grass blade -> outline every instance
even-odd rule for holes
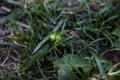
[[[99,69],[101,75],[104,75],[105,73],[104,69],[100,60],[97,56],[95,56],[97,55],[92,53],[95,59]]]

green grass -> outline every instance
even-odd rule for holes
[[[2,65],[0,67],[0,80],[16,80],[14,79],[22,80],[85,80],[89,79],[92,80],[92,78],[97,77],[97,79],[110,80],[116,79],[116,76],[119,77],[120,71],[116,67],[116,71],[110,71],[115,63],[105,60],[100,57],[101,53],[102,53],[108,50],[113,51],[119,51],[120,46],[119,39],[120,38],[119,34],[120,22],[119,23],[120,17],[120,12],[118,7],[114,8],[112,4],[108,4],[102,8],[99,7],[97,11],[93,11],[90,7],[87,0],[83,1],[78,7],[77,5],[77,10],[72,13],[66,12],[66,9],[61,7],[62,3],[60,3],[56,0],[51,0],[51,2],[47,5],[44,4],[43,1],[38,1],[37,3],[28,5],[26,8],[20,6],[16,6],[11,12],[0,20],[0,25],[6,26],[6,30],[12,34],[4,37],[0,37],[4,41],[0,43],[1,47],[0,52],[0,57],[6,52],[7,56],[12,60],[10,63],[5,63],[6,64],[11,64],[6,67]],[[7,3],[11,6],[17,4],[13,3]],[[98,5],[102,4],[98,0]],[[0,65],[4,62],[0,61]],[[72,30],[74,33],[71,34]],[[2,61],[2,57],[0,58]]]

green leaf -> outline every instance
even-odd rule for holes
[[[120,48],[120,36],[115,42],[115,46],[116,48]]]
[[[58,80],[78,80],[73,72],[68,69],[59,69],[58,72]]]
[[[102,64],[100,59],[99,58],[96,54],[93,54],[97,64],[101,75],[104,75],[105,73],[105,71]]]
[[[114,35],[118,36],[119,37],[115,42],[115,47],[120,48],[120,28],[116,28],[112,33]]]
[[[39,0],[39,4],[40,8],[43,12],[48,12],[47,6],[46,5],[44,1],[40,0]]]
[[[15,21],[15,25],[16,24],[27,29],[31,30],[31,26],[30,26],[18,21]]]
[[[75,68],[82,68],[84,72],[87,72],[92,65],[91,65],[91,61],[90,60],[86,60],[83,56],[79,56],[74,54],[69,54],[60,59],[59,59],[53,62],[54,66],[59,69],[69,69],[69,70],[72,70],[73,68],[72,66],[74,66]],[[71,66],[71,65],[73,65]],[[67,59],[67,60],[66,60]],[[68,62],[69,61],[69,62]]]
[[[114,16],[109,17],[106,22],[109,22],[114,20],[120,16],[118,15],[112,15]]]
[[[120,28],[116,28],[112,33],[113,34],[119,37],[120,37]]]
[[[84,75],[81,79],[82,80],[88,80],[89,76],[90,77],[92,69],[93,69],[93,66],[91,66],[91,67]]]
[[[20,5],[20,2],[19,1],[11,0],[5,0],[6,2],[14,5]]]
[[[7,21],[11,21],[12,19],[19,18],[22,16],[22,10],[18,10],[14,11],[10,14],[5,17],[3,17],[0,21],[0,25],[6,23]]]
[[[14,45],[12,43],[4,42],[0,42],[0,45]]]

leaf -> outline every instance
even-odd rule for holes
[[[89,76],[90,77],[92,69],[93,69],[93,66],[91,66],[91,67],[84,75],[81,79],[82,80],[88,80]]]
[[[116,48],[120,48],[120,36],[115,42],[115,46]]]
[[[78,80],[74,74],[73,72],[68,69],[59,69],[58,72],[58,80]]]
[[[10,0],[5,0],[6,2],[12,4],[16,5],[20,5],[21,4],[20,1]]]
[[[119,37],[120,37],[120,28],[116,28],[112,33],[113,34]]]
[[[107,11],[109,11],[109,8],[112,6],[110,5],[106,6],[104,8],[100,9],[101,10],[97,13],[100,15],[101,15]]]
[[[110,22],[110,21],[114,20],[119,17],[119,15],[116,15],[109,17],[106,22]]]
[[[116,28],[112,33],[114,35],[118,36],[119,37],[115,42],[115,47],[120,48],[120,28]]]
[[[104,75],[105,73],[105,71],[102,64],[100,59],[99,58],[96,54],[93,54],[97,64],[101,75]]]
[[[111,33],[110,33],[106,31],[101,33],[110,41],[112,47],[114,47],[114,45],[113,41],[111,37]]]
[[[0,45],[14,45],[12,43],[4,42],[0,42]]]
[[[59,69],[65,69],[72,70],[73,68],[71,67],[74,66],[76,68],[82,68],[84,73],[87,72],[92,65],[91,66],[91,61],[90,60],[86,60],[83,56],[79,56],[74,54],[69,54],[65,56],[64,57],[53,62],[54,66],[55,67]],[[66,59],[67,59],[67,60],[66,61]],[[69,61],[69,62],[68,63],[68,61]],[[71,66],[71,65],[72,65],[73,66]]]
[[[30,26],[18,21],[14,21],[15,23],[16,24],[27,29],[31,30],[31,26]]]
[[[39,4],[40,8],[43,12],[48,12],[47,6],[46,5],[44,1],[40,0],[39,0]]]
[[[18,10],[14,11],[10,14],[5,17],[3,17],[0,21],[0,25],[6,23],[7,21],[11,21],[12,19],[19,18],[22,16],[22,10]]]

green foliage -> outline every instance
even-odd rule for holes
[[[81,56],[73,54],[69,54],[64,56],[62,56],[64,57],[53,62],[55,68],[58,68],[58,75],[60,79],[60,80],[64,79],[62,80],[68,80],[66,79],[71,78],[71,80],[73,80],[73,78],[75,78],[75,80],[78,80],[78,78],[76,78],[75,77],[75,73],[71,71],[75,70],[78,74],[79,72],[79,76],[84,77],[86,73],[87,74],[88,73],[89,75],[90,73],[87,72],[90,70],[91,70],[91,68],[95,65],[92,64],[92,60],[87,59],[86,60],[84,56]],[[81,68],[82,70],[82,72],[78,70],[80,69],[77,68]],[[89,76],[85,76],[88,78],[89,78]],[[74,77],[72,77],[73,75]]]
[[[81,1],[76,10],[72,12],[72,9],[68,7],[63,7],[64,3],[57,0],[50,0],[48,4],[45,4],[43,0],[38,0],[38,2],[32,4],[27,0],[24,1],[18,4],[12,0],[6,0],[4,3],[15,8],[12,11],[0,20],[0,25],[5,26],[5,30],[12,33],[6,36],[0,37],[1,42],[0,43],[0,55],[1,57],[4,53],[7,54],[7,57],[10,58],[10,63],[5,62],[6,60],[9,61],[9,59],[0,57],[0,64],[1,64],[0,69],[0,80],[10,80],[14,79],[25,80],[85,80],[92,79],[96,74],[98,79],[117,80],[115,76],[119,77],[120,72],[118,68],[117,70],[109,73],[109,70],[112,68],[113,64],[112,62],[106,61],[98,57],[107,50],[119,50],[120,46],[120,31],[119,27],[120,13],[118,7],[114,8],[112,4],[108,4],[103,7],[100,7],[101,1],[97,0],[96,2],[98,2],[96,7],[98,7],[96,11],[92,10],[89,3],[96,0],[87,0]],[[11,60],[13,60],[13,64],[12,62]],[[9,66],[5,66],[8,64]],[[105,75],[109,75],[108,77]]]
[[[83,70],[84,73],[86,72],[89,70],[90,66],[92,66],[92,64],[91,64],[92,60],[88,60],[84,58],[84,56],[75,55],[75,54],[69,54],[60,59],[59,59],[53,62],[55,67],[59,69],[68,69],[68,70],[72,70],[72,66],[75,68],[80,68],[81,67]],[[71,65],[73,65],[71,66]]]

